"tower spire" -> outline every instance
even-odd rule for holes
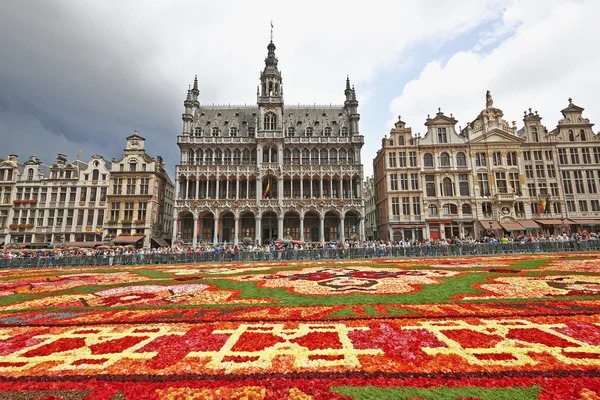
[[[196,74],[194,80],[193,89],[194,91],[198,91],[198,81],[197,76]]]
[[[271,44],[273,41],[273,30],[274,26],[273,24],[273,20],[271,20],[270,25],[271,25],[270,40]]]
[[[344,92],[346,98],[346,102],[350,101],[352,92],[350,84],[349,76],[347,75],[345,91]]]

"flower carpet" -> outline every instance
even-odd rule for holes
[[[177,265],[0,270],[0,399],[107,399],[600,399],[600,256],[595,253],[572,253],[415,259],[347,260]]]

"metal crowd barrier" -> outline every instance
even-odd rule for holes
[[[544,241],[529,243],[514,243],[502,244],[482,243],[403,247],[399,246],[389,247],[334,249],[327,248],[299,250],[289,249],[280,251],[272,250],[267,252],[255,251],[246,251],[234,253],[224,251],[218,254],[213,251],[194,252],[177,254],[173,253],[160,253],[141,255],[117,255],[113,256],[101,254],[94,256],[57,256],[27,257],[10,259],[0,258],[0,267],[23,268],[90,266],[142,265],[157,264],[192,264],[206,262],[233,262],[311,260],[344,259],[361,259],[380,258],[469,256],[511,254],[600,251],[600,240],[581,240],[579,241]]]

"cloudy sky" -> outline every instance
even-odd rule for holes
[[[268,44],[271,18],[275,24],[274,40],[284,81],[286,103],[342,104],[346,74],[356,87],[361,117],[361,130],[366,142],[363,152],[365,174],[372,174],[372,158],[399,114],[415,132],[423,132],[427,114],[434,114],[439,106],[459,120],[459,126],[474,118],[485,105],[485,90],[491,90],[496,106],[503,109],[507,120],[521,122],[523,111],[529,107],[538,110],[549,130],[554,127],[569,97],[586,109],[584,115],[594,122],[600,122],[600,104],[594,100],[600,92],[600,23],[600,2],[595,0],[551,1],[482,0],[430,1],[305,1],[299,2],[101,0],[91,1],[5,0],[0,17],[0,157],[15,152],[23,160],[33,154],[50,164],[59,152],[75,160],[79,149],[84,160],[96,152],[108,159],[121,156],[126,137],[136,129],[147,139],[147,150],[152,156],[163,155],[171,175],[179,156],[175,138],[182,130],[181,116],[187,87],[198,74],[201,104],[254,104],[257,84]]]

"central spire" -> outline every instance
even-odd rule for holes
[[[267,47],[268,51],[267,57],[265,59],[265,67],[260,76],[261,84],[258,97],[259,103],[268,103],[275,104],[283,102],[282,77],[277,67],[278,61],[275,52],[276,47],[273,41],[273,20],[271,23],[270,41]]]

